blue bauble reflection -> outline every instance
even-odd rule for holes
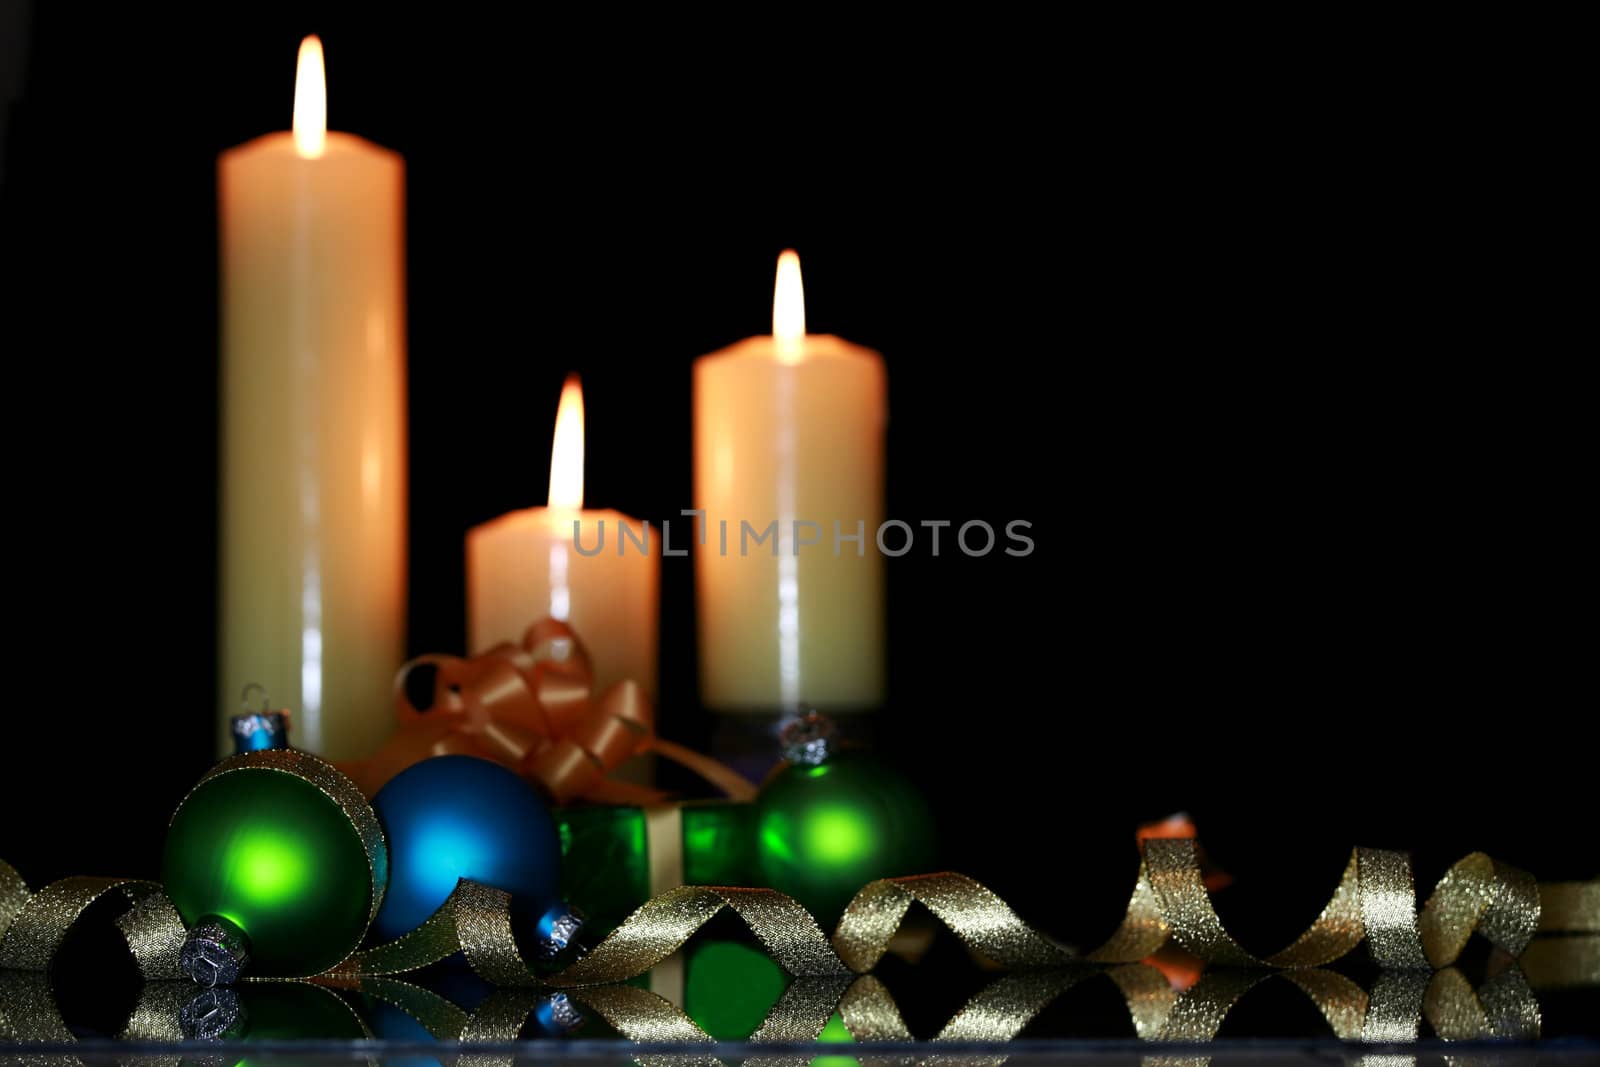
[[[365,1017],[373,1036],[383,1041],[411,1044],[435,1043],[437,1039],[417,1019],[398,1007],[372,998],[365,998]],[[382,1062],[388,1067],[440,1067],[441,1060],[427,1056],[385,1056]]]
[[[442,904],[463,877],[510,892],[519,910],[542,911],[558,901],[560,843],[547,807],[533,788],[512,772],[495,763],[471,756],[449,755],[424,760],[392,778],[372,800],[388,842],[390,865],[388,889],[372,927],[378,941],[394,940],[423,924]]]

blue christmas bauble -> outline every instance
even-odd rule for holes
[[[515,906],[536,914],[558,902],[560,852],[557,832],[546,805],[534,789],[513,772],[485,759],[449,754],[424,760],[391,779],[373,798],[372,805],[387,837],[390,861],[388,888],[372,928],[382,942],[399,937],[418,927],[438,909],[463,877],[510,892]]]

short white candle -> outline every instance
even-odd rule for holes
[[[583,509],[584,424],[581,386],[575,374],[564,384],[557,416],[547,506],[514,511],[470,530],[466,539],[470,652],[477,654],[503,641],[519,641],[529,625],[546,617],[568,622],[589,651],[594,664],[596,693],[618,680],[633,679],[653,697],[656,691],[659,592],[660,532],[614,510]],[[603,535],[603,549],[593,552]],[[648,551],[639,546],[648,537]]]

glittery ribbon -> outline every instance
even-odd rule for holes
[[[1600,927],[1595,883],[1532,885],[1524,874],[1474,853],[1450,869],[1418,916],[1404,855],[1357,849],[1327,908],[1290,948],[1258,961],[1223,931],[1201,887],[1192,841],[1151,841],[1123,928],[1089,957],[1075,957],[1022,922],[999,897],[962,875],[941,874],[875,881],[855,896],[830,942],[798,904],[771,890],[681,887],[649,901],[587,956],[555,976],[539,979],[523,963],[512,935],[506,893],[464,881],[428,923],[397,941],[358,955],[320,981],[365,992],[407,1011],[440,1040],[498,1044],[514,1041],[545,989],[566,988],[571,999],[638,1043],[709,1044],[712,1039],[671,1002],[644,989],[615,983],[657,965],[721,910],[736,913],[794,980],[749,1040],[754,1045],[813,1041],[835,1011],[857,1042],[908,1041],[912,1037],[886,987],[864,971],[878,963],[912,903],[920,903],[978,954],[1015,969],[975,994],[935,1035],[932,1042],[1009,1042],[1051,1002],[1085,980],[1103,975],[1116,984],[1138,1037],[1155,1042],[1205,1043],[1213,1039],[1233,1006],[1255,986],[1279,974],[1308,996],[1340,1039],[1373,1043],[1415,1042],[1422,1018],[1445,1040],[1536,1037],[1541,1020],[1529,979],[1511,963],[1476,989],[1455,969],[1430,970],[1427,962],[1457,951],[1474,930],[1509,952],[1521,951],[1535,932],[1588,932]],[[137,902],[120,923],[147,978],[170,974],[184,930],[152,884],[69,878],[30,896],[13,870],[0,863],[0,959],[16,970],[0,973],[0,1040],[72,1042],[41,972],[70,925],[100,895],[119,889]],[[432,992],[385,975],[424,965],[460,948],[482,976],[504,987],[470,1015]],[[1543,937],[1526,953],[1533,984],[1560,988],[1595,979],[1593,934]],[[175,1040],[175,1012],[194,986],[151,981],[122,1034],[127,1040]],[[1171,940],[1212,962],[1268,965],[1208,970],[1181,992],[1153,965],[1116,959]],[[1296,962],[1346,953],[1364,939],[1383,969],[1367,991],[1344,976]],[[645,1067],[716,1063],[711,1057],[688,1053],[638,1056]],[[754,1067],[797,1067],[810,1057],[786,1053],[747,1060]],[[1146,1063],[1199,1065],[1203,1057],[1148,1057]],[[504,1067],[506,1056],[473,1055],[471,1067]],[[999,1064],[1002,1054],[962,1058],[962,1064]],[[1556,902],[1559,914],[1541,920],[1540,897]],[[894,1063],[949,1061],[935,1055],[894,1058]],[[891,1062],[852,1048],[868,1065]]]
[[[178,962],[185,931],[178,914],[157,882],[113,878],[69,877],[50,884],[31,896],[18,873],[0,860],[0,970],[44,972],[69,931],[90,907],[109,894],[118,894],[132,906],[115,922],[142,976],[148,981],[180,977]]]
[[[590,657],[571,627],[547,618],[529,627],[520,644],[503,643],[477,656],[424,655],[400,667],[394,686],[400,729],[371,759],[340,765],[370,797],[393,775],[424,758],[448,754],[472,754],[492,759],[541,784],[558,804],[581,798],[604,803],[647,804],[661,801],[665,793],[612,779],[608,775],[631,757],[651,751],[687,767],[735,800],[753,800],[756,787],[724,763],[656,736],[652,703],[635,681],[621,681],[595,695]],[[406,690],[411,672],[424,666],[434,668],[432,701],[425,711],[414,706]]]
[[[355,954],[328,974],[343,980],[406,973],[462,951],[476,973],[495,985],[566,989],[617,983],[639,976],[678,950],[714,915],[730,910],[750,928],[771,958],[793,976],[834,980],[870,971],[881,958],[913,902],[922,904],[975,953],[1011,970],[1024,971],[1081,963],[1124,964],[1146,959],[1171,941],[1209,965],[1301,969],[1333,962],[1365,942],[1377,965],[1399,971],[1448,968],[1475,931],[1515,958],[1538,931],[1592,932],[1600,927],[1600,896],[1591,882],[1538,886],[1528,874],[1474,852],[1449,870],[1418,914],[1409,860],[1403,853],[1357,848],[1328,904],[1309,928],[1287,948],[1263,957],[1248,952],[1225,931],[1209,900],[1193,840],[1151,840],[1144,843],[1144,858],[1124,921],[1107,942],[1081,958],[1030,927],[990,890],[963,875],[947,873],[878,880],[855,895],[830,940],[797,902],[771,889],[682,886],[659,894],[639,908],[589,953],[554,975],[540,975],[523,958],[513,933],[508,893],[464,879],[425,924],[395,941]],[[14,872],[0,864],[0,927],[9,926],[0,942],[0,961],[9,968],[43,970],[70,924],[101,894],[119,888],[137,902],[124,933],[147,975],[172,973],[183,932],[177,916],[153,884],[69,878],[25,899]],[[1540,922],[1544,896],[1560,904],[1560,926]]]
[[[1205,973],[1191,988],[1176,991],[1158,968],[1144,963],[1109,966],[1080,965],[1001,975],[970,998],[931,1038],[929,1052],[892,1062],[949,1063],[935,1048],[944,1043],[1004,1043],[1012,1040],[1047,1007],[1076,987],[1106,979],[1116,986],[1136,1035],[1145,1041],[1202,1044],[1213,1040],[1233,1008],[1256,986],[1276,980],[1290,982],[1311,1001],[1338,1039],[1376,1044],[1417,1042],[1423,1019],[1445,1041],[1536,1038],[1542,1021],[1532,983],[1512,964],[1475,986],[1458,970],[1380,972],[1367,989],[1337,972],[1311,968],[1283,971],[1224,969]],[[837,1048],[872,1063],[891,1061],[871,1054],[872,1043],[914,1040],[889,990],[871,975],[858,977],[802,978],[791,983],[747,1041],[753,1045],[814,1042],[835,1012],[858,1045]],[[427,989],[396,979],[366,977],[322,984],[354,990],[404,1010],[439,1041],[471,1045],[512,1043],[543,998],[536,990],[510,988],[495,992],[472,1014]],[[615,985],[570,991],[568,996],[631,1041],[651,1044],[711,1045],[714,1040],[675,1004],[640,987]],[[0,973],[0,1040],[70,1044],[73,1039],[41,974]],[[123,1040],[178,1041],[177,1011],[197,990],[183,983],[149,983],[123,1030]],[[689,1053],[637,1057],[646,1065],[715,1064],[713,1057]],[[773,1067],[805,1062],[814,1054],[759,1056],[745,1063]],[[1203,1058],[1147,1058],[1146,1064],[1202,1064]],[[962,1057],[961,1064],[998,1064],[1004,1056]],[[502,1061],[499,1057],[472,1055],[475,1067]]]
[[[498,890],[464,881],[426,924],[395,942],[358,954],[339,970],[350,975],[404,973],[462,950],[477,973],[495,984],[565,988],[621,982],[643,973],[675,951],[716,914],[729,909],[743,919],[777,964],[796,977],[829,977],[866,973],[880,960],[912,903],[921,903],[975,953],[1014,971],[1055,967],[1082,959],[1028,926],[995,893],[963,875],[946,873],[880,880],[867,885],[851,900],[831,940],[793,900],[774,890],[684,886],[658,895],[641,907],[584,958],[555,975],[537,976],[522,958],[510,931],[509,896]],[[1454,961],[1474,931],[1515,957],[1540,928],[1540,893],[1529,875],[1475,852],[1452,867],[1418,915],[1409,860],[1402,852],[1356,849],[1329,903],[1308,929],[1287,948],[1262,958],[1247,951],[1223,928],[1204,887],[1193,840],[1146,841],[1144,861],[1124,921],[1107,942],[1082,958],[1098,963],[1131,963],[1148,957],[1171,941],[1208,964],[1257,968],[1305,968],[1331,963],[1366,942],[1376,964],[1389,969],[1441,969]],[[1567,930],[1586,930],[1600,921],[1595,912],[1578,907],[1565,917]],[[1555,891],[1578,904],[1597,902],[1586,890],[1561,887]]]

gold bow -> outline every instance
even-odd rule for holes
[[[595,695],[591,659],[575,632],[561,621],[546,619],[529,626],[520,644],[503,643],[473,658],[436,654],[420,656],[401,667],[394,685],[400,728],[371,759],[339,765],[370,797],[399,771],[433,755],[466,754],[490,758],[534,781],[559,805],[578,799],[617,804],[650,804],[666,797],[661,791],[610,779],[608,775],[632,756],[652,751],[689,768],[736,801],[753,800],[756,788],[731,768],[707,756],[656,736],[652,702],[635,681],[624,680]],[[406,693],[411,671],[425,666],[434,668],[433,697],[426,710],[417,708]]]

